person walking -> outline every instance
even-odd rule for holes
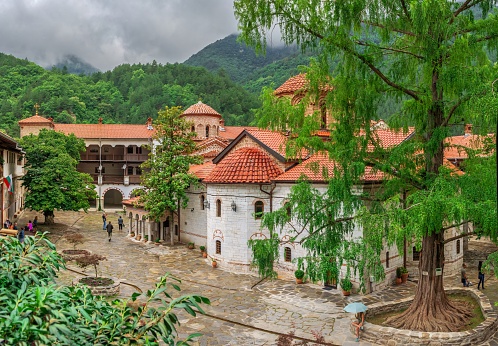
[[[111,241],[113,226],[110,220],[109,222],[106,226],[106,228],[108,235],[108,239],[109,243]]]
[[[482,289],[486,289],[484,287],[484,273],[482,269],[483,263],[482,261],[479,261],[478,268],[478,278],[479,280],[477,289],[478,288],[479,290],[482,283]]]
[[[34,220],[33,221],[33,228],[35,232],[37,229],[38,220],[38,216],[35,216]]]
[[[18,233],[18,238],[21,243],[23,243],[25,238],[25,228],[23,227],[21,227],[21,229]],[[27,225],[26,228],[27,230]]]
[[[121,230],[123,229],[123,224],[124,222],[122,216],[121,218],[121,214],[118,219],[118,229]]]
[[[107,220],[107,216],[105,212],[103,212],[102,216],[103,226],[103,230],[106,230],[107,222],[106,224]]]

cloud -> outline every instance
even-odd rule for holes
[[[233,14],[233,2],[225,0],[40,0],[0,0],[0,52],[31,60],[43,66],[50,66],[65,54],[73,54],[96,67],[105,71],[124,63],[148,63],[155,59],[158,63],[182,62],[207,45],[237,31],[237,24]]]

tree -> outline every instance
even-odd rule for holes
[[[201,334],[191,334],[183,341],[176,341],[176,326],[180,324],[174,310],[182,309],[194,317],[198,313],[205,314],[199,304],[210,304],[209,299],[196,295],[174,297],[168,291],[172,288],[179,291],[178,280],[168,274],[161,277],[153,290],[149,290],[144,296],[144,303],[139,304],[137,309],[132,308],[141,294],[134,293],[130,299],[114,299],[110,301],[93,295],[87,287],[61,286],[54,285],[57,271],[65,268],[64,262],[53,245],[44,234],[38,237],[27,237],[23,244],[13,237],[0,237],[0,249],[4,260],[0,262],[0,294],[3,298],[0,302],[0,343],[12,345],[96,345],[135,345],[139,344],[159,345],[159,339],[168,345],[188,345],[189,341]]]
[[[306,71],[309,84],[307,102],[318,102],[325,84],[333,85],[334,90],[326,96],[326,106],[334,120],[330,126],[331,134],[329,143],[310,139],[318,126],[296,110],[287,114],[273,111],[285,101],[271,100],[268,93],[264,95],[267,105],[260,113],[260,125],[290,131],[291,145],[315,150],[325,150],[338,164],[326,194],[319,194],[304,182],[291,193],[292,216],[307,227],[308,234],[301,242],[308,250],[311,266],[334,258],[328,254],[343,254],[345,262],[358,264],[361,274],[371,273],[379,277],[378,255],[384,243],[402,245],[404,239],[415,241],[422,250],[419,265],[419,282],[412,305],[398,317],[395,326],[405,329],[433,331],[451,331],[463,324],[465,313],[448,301],[443,288],[443,276],[435,276],[435,268],[444,268],[444,231],[449,227],[456,227],[467,221],[473,222],[475,232],[497,240],[496,193],[486,193],[470,196],[465,190],[471,187],[443,166],[444,141],[451,127],[472,123],[481,134],[496,127],[496,112],[498,101],[492,85],[498,76],[497,67],[489,61],[487,51],[495,52],[498,41],[498,19],[494,0],[471,1],[429,0],[408,1],[318,0],[305,1],[293,0],[235,0],[234,7],[241,31],[241,39],[263,51],[266,44],[266,34],[278,22],[284,43],[296,43],[304,50],[318,50],[319,56]],[[402,101],[402,109],[390,118],[391,126],[415,126],[416,137],[388,150],[378,145],[374,133],[367,125],[378,118],[378,103],[387,97]],[[372,196],[355,196],[351,192],[367,166],[387,174],[390,178],[383,186],[382,195]],[[491,185],[478,185],[482,190],[496,191],[496,150],[488,159],[495,164],[485,165],[490,171]],[[353,227],[352,220],[364,230],[364,238],[351,242],[346,241],[339,252],[337,243],[346,240]],[[282,214],[264,217],[265,225],[275,230],[284,223],[286,217]],[[361,264],[349,255],[361,253]],[[329,68],[332,61],[338,62],[333,72]]]
[[[62,133],[50,130],[42,129],[38,135],[31,134],[22,138],[20,143],[25,153],[26,160],[25,173],[22,185],[26,188],[25,207],[43,212],[46,224],[54,223],[54,209],[78,211],[82,209],[87,211],[90,206],[89,200],[97,198],[92,177],[88,174],[78,172],[76,168],[80,158],[80,153],[85,150],[84,140],[79,139],[73,134],[67,136]]]
[[[169,210],[172,225],[174,211],[181,206],[185,208],[188,201],[185,191],[189,186],[197,181],[196,177],[189,172],[190,165],[202,163],[201,157],[192,155],[196,148],[193,138],[197,135],[191,131],[191,125],[181,116],[182,110],[178,107],[165,107],[164,110],[159,111],[157,121],[155,125],[156,131],[154,142],[150,148],[149,159],[142,164],[144,170],[142,176],[142,184],[145,188],[145,194],[140,196],[140,200],[149,214],[149,218],[158,221]],[[174,242],[173,237],[174,233],[170,231],[172,246]]]

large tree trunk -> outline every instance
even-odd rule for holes
[[[444,264],[444,225],[438,225],[439,233],[427,233],[422,240],[422,249],[419,264],[419,281],[413,302],[407,310],[400,315],[392,317],[386,321],[389,325],[397,328],[422,331],[438,331],[443,332],[458,331],[465,323],[466,318],[471,315],[467,311],[457,307],[449,301],[443,288]],[[424,138],[427,143],[434,137],[434,131],[443,126],[444,112],[442,107],[443,91],[438,87],[439,73],[436,67],[433,72],[432,87],[432,106],[428,113],[427,129]],[[426,178],[430,179],[439,173],[439,169],[443,163],[444,146],[441,138],[435,148],[429,146],[425,148],[426,172]],[[436,268],[441,268],[441,275],[436,276]]]
[[[422,245],[422,251],[420,255],[419,268],[419,282],[415,294],[414,300],[408,309],[400,315],[390,318],[386,323],[396,328],[423,331],[438,331],[443,332],[456,331],[465,325],[466,319],[470,314],[466,311],[452,305],[445,293],[443,286],[443,275],[436,276],[436,268],[442,268],[444,274],[444,255],[443,232],[424,237]]]
[[[51,211],[45,211],[43,212],[45,219],[45,224],[54,224],[54,215],[53,210],[49,210]]]

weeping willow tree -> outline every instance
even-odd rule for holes
[[[317,116],[305,116],[304,107],[289,111],[282,100],[274,100],[268,92],[263,97],[265,104],[260,111],[259,125],[290,132],[288,151],[295,151],[303,147],[313,151],[324,150],[337,164],[325,193],[316,191],[309,184],[294,188],[289,198],[295,223],[306,226],[295,230],[297,238],[308,251],[308,265],[332,260],[326,253],[352,255],[355,251],[366,260],[359,269],[364,273],[371,271],[379,278],[378,263],[370,262],[386,243],[401,245],[404,239],[415,242],[421,250],[419,265],[419,282],[412,305],[393,323],[399,328],[430,331],[453,331],[463,324],[467,313],[447,299],[443,286],[443,276],[436,275],[436,268],[444,268],[444,245],[457,238],[445,239],[445,231],[471,221],[476,234],[490,236],[492,240],[497,241],[496,185],[496,150],[469,153],[463,176],[444,165],[445,140],[455,128],[471,122],[476,132],[485,134],[496,127],[498,104],[495,92],[498,67],[487,57],[496,54],[498,39],[498,20],[495,0],[471,0],[459,1],[437,0],[306,0],[235,0],[234,6],[241,33],[240,39],[262,51],[266,47],[268,34],[273,33],[277,24],[285,44],[297,43],[303,50],[316,50],[320,55],[307,70],[309,85],[304,102],[320,104],[324,85],[332,85],[334,89],[322,101],[332,118],[329,142],[323,142],[312,135],[319,128]],[[390,125],[405,128],[414,125],[416,136],[396,146],[385,148],[368,125],[380,116],[390,116]],[[368,166],[388,177],[377,194],[353,193]],[[272,231],[282,227],[289,217],[281,213],[265,215],[263,224]],[[402,107],[394,114],[376,114],[379,104],[387,99],[400,101]],[[350,243],[353,225],[363,228],[364,238]],[[331,61],[338,63],[332,72]],[[462,232],[457,237],[467,236]]]

